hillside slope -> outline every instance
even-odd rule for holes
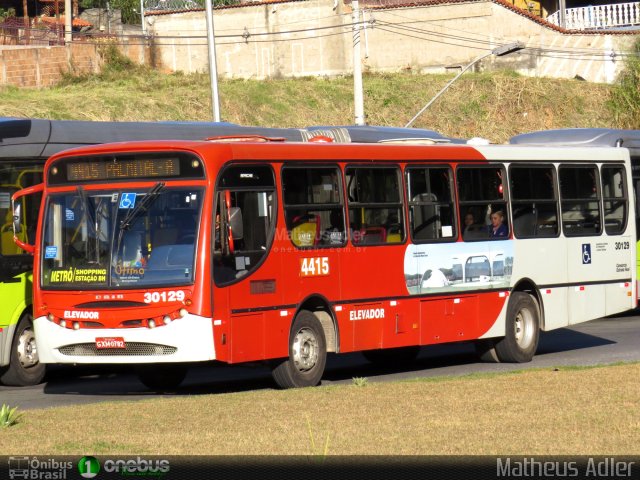
[[[522,77],[507,72],[495,74],[470,74],[460,78],[413,126],[434,129],[447,135],[466,138],[480,136],[501,144],[514,134],[543,129],[578,127],[616,127],[614,117],[607,105],[612,86],[575,80],[559,80]],[[208,75],[170,75],[135,68],[109,69],[102,75],[68,79],[56,87],[39,90],[10,88],[0,89],[0,116],[32,117],[60,119],[116,120],[208,120],[212,118]],[[351,77],[329,79],[311,78],[258,81],[229,80],[219,83],[222,120],[241,124],[282,127],[302,127],[312,125],[341,125],[353,123],[353,86]],[[408,74],[368,75],[364,78],[364,98],[367,123],[374,125],[402,126],[452,78],[445,75],[416,75]]]

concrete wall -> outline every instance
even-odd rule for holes
[[[10,85],[22,87],[46,87],[56,84],[66,72],[81,73],[95,73],[99,72],[103,62],[101,54],[104,45],[94,44],[81,44],[77,43],[69,46],[36,46],[32,47],[24,46],[0,46],[0,85]],[[120,45],[120,51],[137,63],[150,63],[150,49],[137,41]]]
[[[416,72],[442,72],[461,67],[500,44],[522,41],[529,47],[522,53],[484,60],[479,68],[508,67],[526,75],[571,78],[578,76],[593,82],[613,82],[623,63],[620,56],[610,54],[628,50],[633,35],[563,33],[535,22],[497,3],[489,1],[472,1],[456,4],[369,10],[364,18],[370,23],[362,37],[363,68],[373,72],[409,70]],[[340,0],[310,0],[305,2],[271,3],[214,10],[218,76],[230,78],[265,78],[283,76],[330,75],[349,74],[352,70],[351,8]],[[195,72],[207,70],[206,24],[204,11],[146,16],[150,33],[155,36],[154,59],[159,68],[171,71]],[[278,35],[259,35],[277,32],[289,32]]]

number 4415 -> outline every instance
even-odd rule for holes
[[[302,277],[315,276],[324,276],[329,275],[330,271],[329,265],[329,261],[328,257],[313,257],[309,258],[302,258],[301,261],[300,274]]]

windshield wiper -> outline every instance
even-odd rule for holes
[[[120,222],[118,235],[115,252],[115,255],[112,254],[112,265],[116,264],[119,254],[124,232],[130,228],[136,218],[142,213],[147,211],[164,188],[165,183],[159,181],[144,197],[139,203],[136,203],[134,207],[125,215],[124,219]]]
[[[130,209],[120,224],[120,231],[127,230],[131,227],[134,220],[142,213],[146,212],[164,188],[165,183],[159,181],[144,197],[140,202],[135,204],[134,208]]]

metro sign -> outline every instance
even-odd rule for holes
[[[96,348],[100,350],[101,349],[125,349],[126,347],[125,342],[123,337],[97,337],[95,341],[96,341]]]

